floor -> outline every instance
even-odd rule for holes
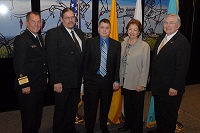
[[[185,129],[181,132],[184,133],[196,133],[200,132],[200,84],[195,84],[197,85],[192,85],[186,86],[186,91],[183,97],[183,98],[180,109],[180,113],[178,118],[178,122],[182,123]],[[0,113],[0,133],[21,133],[21,127],[20,114],[18,109],[17,111],[13,111],[5,112]],[[51,106],[46,106],[44,107],[43,116],[42,122],[40,130],[40,133],[52,133],[52,126],[53,110],[54,106],[53,105]],[[144,116],[144,120],[146,120],[147,115],[148,111],[151,94],[150,92],[146,92],[145,99]],[[112,124],[108,126],[110,133],[119,133],[117,129],[118,128],[124,124],[122,123],[118,125]],[[86,131],[84,127],[84,123],[80,123],[82,124],[76,124],[76,128],[82,133],[85,133]],[[95,133],[101,133],[99,126],[98,120],[97,120],[95,128]],[[79,114],[83,116],[83,104],[79,109]],[[144,125],[144,133],[147,133],[149,129],[147,129]],[[131,131],[129,130],[124,132],[120,132],[121,133],[128,133]]]

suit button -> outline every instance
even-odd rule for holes
[[[44,63],[43,65],[45,66],[47,64]]]

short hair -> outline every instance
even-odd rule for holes
[[[140,33],[139,33],[138,37],[141,35],[142,31],[142,25],[140,21],[136,19],[131,19],[128,23],[126,27],[127,32],[128,31],[128,27],[129,28],[131,24],[136,24],[138,27]]]
[[[111,24],[109,20],[105,18],[104,18],[100,20],[99,23],[100,26],[100,23],[105,22],[103,23],[108,23],[111,27]]]
[[[179,15],[172,13],[168,14],[167,14],[164,19],[165,22],[166,18],[168,18],[170,16],[175,16],[176,18],[177,23],[180,27],[181,25],[181,20],[179,16]]]
[[[70,11],[74,13],[74,12],[71,8],[67,7],[66,8],[62,10],[61,15],[62,19],[64,17],[64,13],[69,12]]]
[[[32,12],[28,12],[26,16],[26,21],[27,19],[28,21],[31,14],[38,15],[41,19],[41,16],[39,12],[31,11]]]

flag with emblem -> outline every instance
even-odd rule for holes
[[[79,0],[71,0],[70,5],[70,7],[74,12],[76,19],[75,17],[76,21],[75,19],[76,25],[75,23],[75,28],[80,28],[78,29],[82,28],[80,26],[80,12],[79,8],[80,10],[79,6],[79,2],[80,4]]]

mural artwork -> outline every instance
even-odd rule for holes
[[[24,31],[26,27],[26,22],[25,17],[27,12],[31,11],[31,4],[30,0],[4,0],[0,2],[0,58],[12,58],[13,48],[13,42],[16,36]],[[92,27],[92,0],[41,0],[41,13],[42,21],[41,34],[45,35],[46,31],[50,29],[59,25],[60,23],[59,17],[62,9],[66,7],[73,7],[79,9],[76,14],[78,22],[77,23],[78,27],[84,31],[86,38],[91,37]],[[167,7],[169,0],[144,0],[144,6],[143,39],[147,41],[150,45],[152,50],[153,46],[150,44],[154,44],[158,35],[163,32],[162,28],[164,23],[162,21],[165,15],[166,15]],[[136,0],[126,0],[126,2],[123,0],[117,0],[118,26],[119,40],[123,40],[123,39],[126,34],[126,25],[131,18],[134,18],[134,13]],[[99,20],[103,18],[109,18],[111,5],[112,0],[99,0]],[[78,1],[78,4],[75,2]]]

